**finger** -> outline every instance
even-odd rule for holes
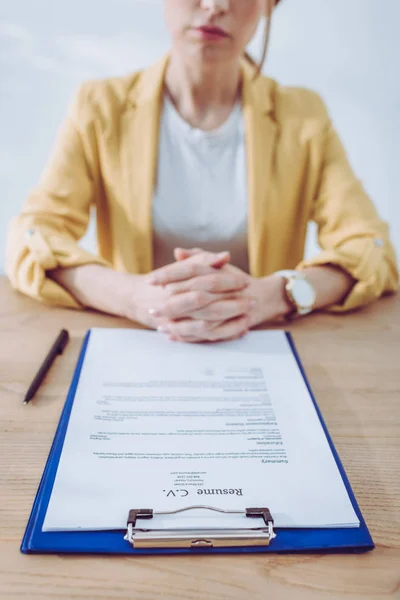
[[[171,296],[191,291],[204,291],[212,293],[225,293],[242,291],[248,287],[249,281],[245,274],[237,273],[227,273],[222,271],[219,271],[206,275],[175,283],[168,284],[165,288],[169,296]]]
[[[237,340],[243,337],[248,334],[249,330],[246,329],[237,334],[231,337],[225,338],[221,338],[213,340],[205,340],[200,338],[190,337],[170,337],[170,341],[178,341],[186,343],[215,343],[224,341],[224,342]]]
[[[243,337],[249,333],[249,329],[245,329],[245,330],[234,336],[230,338],[225,338],[224,342],[225,341],[232,341],[237,340]]]
[[[191,342],[210,341],[218,341],[226,339],[231,339],[242,336],[248,331],[249,325],[248,316],[242,316],[220,323],[214,325],[206,321],[197,321],[190,319],[186,319],[169,323],[168,330],[171,335],[181,341]]]
[[[215,264],[213,264],[214,268],[220,267],[229,262],[230,258],[230,254],[228,251],[229,257],[225,262],[221,262],[218,257],[223,253],[208,252],[200,248],[185,249],[181,248],[176,248],[174,251],[174,256],[177,261],[185,260],[194,256],[202,253],[206,253],[210,255],[214,254],[216,258]]]
[[[154,271],[148,276],[147,281],[154,285],[163,285],[192,278],[193,277],[212,273],[212,269],[221,267],[230,260],[230,254],[227,252],[223,252],[217,255],[212,253],[202,252],[182,261],[173,263]]]
[[[244,315],[248,315],[254,306],[254,302],[252,298],[246,297],[240,297],[235,299],[223,300],[214,302],[199,310],[188,313],[188,315],[193,319],[212,321],[223,321]]]
[[[150,314],[156,317],[165,317],[168,319],[179,319],[191,316],[191,314],[203,309],[216,300],[216,295],[200,291],[195,291],[174,296],[170,298],[165,302],[163,307],[155,310],[150,308]]]
[[[179,294],[171,297],[165,302],[164,306],[156,311],[150,308],[150,315],[157,317],[164,317],[168,319],[181,319],[187,317],[194,319],[216,321],[221,321],[235,317],[244,314],[248,314],[254,306],[254,301],[251,297],[242,295],[229,295],[223,299],[218,295],[202,291],[194,291],[183,294]]]
[[[187,259],[194,255],[204,251],[203,249],[199,248],[186,249],[180,248],[175,248],[174,251],[174,259],[178,261]]]
[[[204,341],[208,338],[213,327],[217,327],[218,323],[207,322],[188,318],[189,319],[182,319],[168,322],[168,324],[164,326],[159,330],[168,333],[169,337],[174,338],[179,341],[191,342],[200,341]]]
[[[248,333],[250,324],[249,319],[245,314],[241,316],[230,320],[223,323],[218,327],[211,331],[212,339],[209,341],[222,341],[241,336]]]

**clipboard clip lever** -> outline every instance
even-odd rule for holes
[[[268,546],[276,536],[273,527],[274,521],[268,508],[248,508],[244,510],[227,510],[205,505],[194,505],[172,511],[157,512],[152,509],[133,509],[129,511],[127,523],[127,532],[124,538],[135,548],[202,548],[248,546]],[[162,530],[144,528],[140,520],[150,520],[155,516],[175,515],[179,513],[199,509],[208,510],[226,514],[241,515],[251,519],[263,519],[264,526],[229,529],[172,529]]]

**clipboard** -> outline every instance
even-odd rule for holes
[[[345,472],[314,397],[290,333],[285,334],[308,390],[352,504],[360,523],[357,528],[283,528],[274,530],[272,517],[266,507],[247,508],[244,514],[249,519],[256,517],[264,519],[264,526],[255,528],[250,525],[240,530],[225,530],[185,532],[182,540],[182,531],[173,530],[173,514],[171,514],[171,529],[161,533],[151,529],[148,524],[153,515],[152,508],[144,509],[134,506],[127,517],[127,531],[89,531],[43,532],[42,528],[53,487],[71,412],[90,336],[90,329],[84,339],[72,381],[34,502],[20,548],[22,553],[108,554],[113,555],[179,554],[279,552],[364,552],[374,549],[374,544]],[[213,507],[205,507],[222,513],[227,512]],[[186,507],[185,511],[198,507]]]

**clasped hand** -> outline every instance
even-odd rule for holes
[[[263,322],[274,320],[284,315],[287,309],[282,278],[274,275],[262,278],[253,277],[230,264],[229,251],[216,254],[197,249],[190,250],[176,249],[175,254],[176,262],[160,268],[147,275],[136,276],[127,292],[124,315],[151,328],[167,334],[171,340],[190,342],[219,341],[236,339],[245,335],[250,328]]]
[[[146,308],[146,316],[141,309],[141,322],[168,335],[170,339],[187,342],[219,341],[236,339],[245,335],[251,327],[268,320],[273,320],[283,315],[286,308],[281,277],[273,276],[257,279],[229,264],[230,256],[228,252],[216,254],[197,249],[188,250],[176,249],[175,254],[176,262],[156,270],[145,277],[145,285],[154,289],[152,293],[149,289],[145,294],[152,304]]]

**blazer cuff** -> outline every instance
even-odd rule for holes
[[[384,291],[389,273],[388,265],[385,256],[385,243],[381,238],[365,239],[360,238],[347,243],[345,248],[341,248],[323,251],[315,257],[301,262],[296,268],[300,270],[315,266],[334,265],[340,267],[352,276],[356,282],[342,303],[329,306],[323,309],[328,312],[337,313],[349,311],[370,303],[380,297]]]
[[[9,274],[12,285],[26,294],[47,304],[78,309],[85,308],[74,297],[71,293],[47,276],[47,271],[61,267],[66,268],[80,266],[87,264],[98,264],[109,267],[111,266],[108,262],[100,257],[90,253],[79,247],[74,239],[65,234],[46,233],[38,227],[32,227],[25,232],[25,243],[19,263],[14,274]]]

